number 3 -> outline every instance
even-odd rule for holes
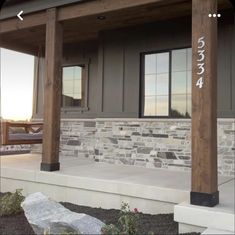
[[[200,62],[204,60],[205,56],[204,54],[205,50],[198,50],[198,55],[202,57],[197,60],[198,61]]]
[[[199,67],[197,68],[201,71],[196,73],[199,75],[203,74],[205,70],[204,67],[204,63],[200,63],[196,65]]]

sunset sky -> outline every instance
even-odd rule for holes
[[[32,56],[16,52],[4,49],[0,49],[0,54],[1,88],[1,115],[4,119],[23,120],[30,119],[32,115],[32,107],[33,85],[34,61],[34,57]]]

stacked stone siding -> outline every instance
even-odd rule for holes
[[[124,164],[152,168],[157,168],[188,171],[191,169],[191,121],[187,119],[182,120],[174,119],[86,119],[80,119],[76,120],[62,120],[61,125],[61,131],[60,156],[86,157],[91,158],[98,162],[105,162],[113,164]],[[235,119],[218,119],[218,170],[220,175],[234,176],[235,144]]]
[[[187,170],[190,166],[190,122],[188,121],[181,122],[173,121],[113,121],[97,121],[97,128],[96,137],[97,141],[96,150],[97,154],[96,157],[99,161],[117,164],[124,164],[140,166],[152,168],[166,168]]]
[[[218,123],[218,171],[220,175],[228,175],[235,176],[235,119],[229,119],[232,121],[219,120]]]
[[[65,156],[84,157],[94,158],[95,154],[95,149],[96,141],[95,137],[96,129],[96,121],[94,120],[77,120],[75,121],[62,121],[61,124],[61,133],[60,148],[60,152],[61,156]]]

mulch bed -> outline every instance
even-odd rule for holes
[[[162,214],[154,215],[144,214],[140,213],[140,222],[141,220],[140,233],[142,234],[146,234],[150,231],[154,232],[154,234],[159,235],[177,234],[178,229],[178,225],[173,219],[173,214]],[[35,235],[32,229],[23,213],[9,216],[4,216],[0,217],[0,235]],[[84,213],[95,217],[107,224],[116,224],[119,217],[120,211],[112,209],[108,210],[99,208],[93,208],[84,206],[80,206],[69,203],[60,203],[72,211],[80,213]],[[187,235],[196,235],[199,233],[190,233]]]

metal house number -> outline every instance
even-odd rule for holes
[[[199,75],[199,79],[197,80],[196,85],[197,86],[200,88],[202,88],[204,82],[202,81],[204,81],[203,77],[205,70],[205,62],[204,64],[205,58],[205,48],[204,50],[205,46],[205,42],[204,37],[200,37],[198,40],[198,52],[197,50],[198,56],[198,60],[197,58],[198,63],[197,64],[198,70],[197,74]]]

